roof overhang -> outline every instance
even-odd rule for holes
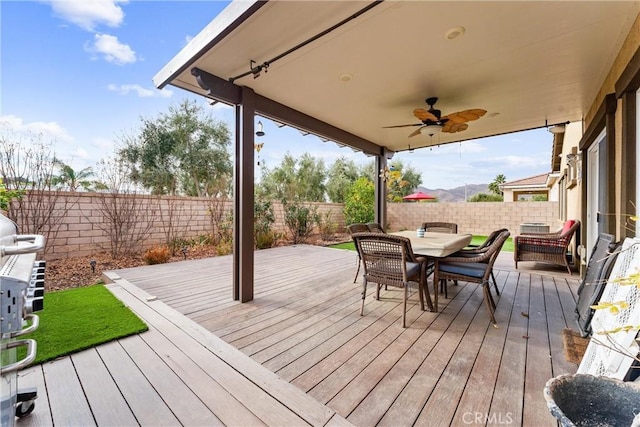
[[[305,129],[374,154],[384,152],[381,147],[397,151],[478,138],[584,119],[640,9],[638,2],[620,1],[443,2],[429,1],[413,2],[235,1],[217,17],[153,78],[158,88],[170,84],[230,105],[238,102],[233,93],[244,85],[257,93],[256,112],[297,128],[303,123],[316,123],[315,129]],[[486,116],[468,123],[468,129],[462,132],[408,137],[417,127],[385,129],[385,125],[420,124],[413,114],[414,108],[427,108],[425,97],[440,97],[436,106],[444,114],[475,108],[487,109]],[[450,40],[444,35],[457,26],[466,30],[460,37]],[[194,69],[209,79],[209,87],[197,81]],[[342,21],[343,25],[316,37]],[[269,64],[254,78],[262,64]]]

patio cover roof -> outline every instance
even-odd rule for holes
[[[640,9],[638,1],[442,2],[273,1],[263,2],[242,1],[233,3],[218,16],[153,78],[158,88],[170,84],[233,105],[232,89],[243,86],[251,88],[261,98],[256,101],[256,113],[373,154],[381,154],[380,147],[398,151],[518,131],[561,122],[582,120],[587,113]],[[467,131],[451,134],[407,136],[417,127],[387,129],[383,126],[419,123],[412,114],[415,108],[427,108],[425,97],[439,96],[436,106],[444,114],[478,107],[488,111],[480,120],[470,122]],[[209,93],[198,84],[191,70],[195,67],[214,77],[217,84]],[[343,21],[348,22],[286,55],[289,50]],[[451,41],[445,35],[454,27],[464,27],[464,34]],[[249,69],[266,63],[268,67],[255,79]],[[299,118],[313,118],[328,126],[310,125]]]

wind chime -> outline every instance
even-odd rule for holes
[[[254,149],[256,150],[257,154],[257,165],[260,166],[261,164],[261,159],[259,154],[264,144],[265,143],[258,143],[260,144],[254,143]]]
[[[265,143],[254,143],[254,149],[256,150],[257,156],[257,165],[260,166],[261,164],[260,151]],[[261,121],[258,121],[257,126],[256,136],[261,137],[265,135],[263,128],[263,125]]]

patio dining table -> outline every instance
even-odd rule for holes
[[[469,245],[472,238],[472,234],[458,234],[431,232],[425,232],[423,237],[418,237],[415,230],[404,231],[389,233],[391,234],[406,237],[410,239],[412,248],[414,253],[432,258],[439,258],[447,256]]]
[[[423,237],[418,237],[416,230],[406,230],[408,231],[393,232],[392,234],[409,238],[413,252],[417,255],[429,258],[433,261],[448,256],[469,245],[472,238],[472,234],[460,234],[429,232],[425,232]],[[434,311],[437,311],[438,303],[438,284],[433,282],[434,296]],[[428,292],[428,286],[425,286],[425,292]]]

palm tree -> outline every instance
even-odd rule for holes
[[[80,189],[87,191],[91,191],[97,185],[96,181],[89,180],[89,178],[94,177],[95,173],[91,167],[87,167],[79,171],[75,171],[71,166],[66,164],[55,157],[53,163],[59,170],[59,175],[52,177],[52,184],[63,188],[69,191],[74,192]]]
[[[500,174],[498,175],[497,175],[493,182],[490,183],[488,187],[491,192],[498,195],[502,195],[503,193],[500,188],[500,185],[505,183],[506,179],[505,175],[501,174]]]

